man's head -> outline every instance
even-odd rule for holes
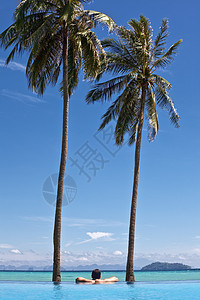
[[[91,276],[93,280],[100,279],[101,277],[101,271],[98,269],[94,269],[92,272]]]

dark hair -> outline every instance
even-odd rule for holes
[[[101,271],[99,269],[95,269],[92,271],[92,275],[91,276],[93,280],[100,279],[101,277]]]

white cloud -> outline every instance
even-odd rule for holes
[[[88,261],[88,258],[84,257],[80,257],[80,260],[83,261]]]
[[[16,249],[12,249],[11,252],[11,253],[18,254],[22,254],[20,250]]]
[[[94,264],[101,265],[115,265],[115,264],[123,266],[125,269],[125,265],[126,259],[125,255],[115,256],[112,252],[100,251],[96,251],[90,251],[86,252],[82,251],[79,252],[65,251],[62,256],[62,259],[64,263],[63,265],[67,266],[68,267],[72,266],[85,265],[90,265]]]
[[[15,92],[8,90],[4,89],[0,91],[0,94],[5,97],[19,101],[25,103],[43,103],[44,101],[40,99],[39,99],[36,97],[21,93],[17,92]]]
[[[186,260],[186,258],[185,257],[180,255],[178,258],[181,260]]]
[[[103,237],[110,237],[114,234],[111,233],[101,232],[96,232],[90,233],[92,232],[87,232],[87,235],[93,239],[95,240]]]
[[[0,67],[9,69],[15,71],[19,71],[24,72],[26,71],[26,67],[23,65],[19,63],[15,62],[11,62],[7,65],[5,65],[5,60],[1,59],[0,60]]]
[[[195,239],[200,239],[200,236],[195,236]]]
[[[113,256],[114,255],[120,256],[124,254],[120,251],[118,250],[117,250],[113,252]]]
[[[200,252],[200,249],[199,248],[195,248],[194,250],[193,248],[193,253],[198,254],[199,256]]]
[[[97,250],[91,251],[62,251],[62,265],[69,268],[73,266],[84,265],[90,265],[94,264],[101,265],[113,265],[117,264],[125,268],[126,261],[126,257],[127,253],[125,252],[120,255],[114,255],[115,252],[120,250],[112,251]],[[200,267],[200,254],[199,249],[195,249],[191,252],[185,253],[179,253],[175,254],[171,253],[136,253],[135,258],[135,265],[136,269],[140,268],[146,265],[156,261],[173,263],[182,263],[198,268]],[[36,253],[32,251],[23,251],[23,255],[19,255],[22,249],[19,254],[18,249],[12,249],[18,251],[12,252],[10,251],[6,253],[0,253],[0,264],[18,266],[24,265],[31,266],[41,267],[48,266],[52,266],[52,255],[51,251],[48,253]]]
[[[112,238],[113,234],[114,233],[102,232],[89,232],[85,233],[91,238],[89,240],[85,240],[81,242],[80,242],[76,244],[81,244],[89,242],[100,239],[104,238],[107,241],[113,241],[114,239]]]
[[[14,246],[12,246],[8,244],[0,244],[0,249],[9,249],[13,247]]]

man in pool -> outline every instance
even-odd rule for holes
[[[101,279],[101,271],[98,269],[94,269],[92,272],[91,276],[92,280],[81,277],[76,278],[76,283],[83,283],[100,284],[113,283],[118,281],[118,278],[116,277],[112,277],[105,279]]]

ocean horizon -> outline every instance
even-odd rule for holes
[[[192,270],[178,271],[147,271],[135,270],[135,278],[137,282],[149,282],[172,281],[200,281],[200,269],[190,269]],[[0,282],[6,281],[10,281],[41,282],[52,282],[52,271],[21,271],[23,270],[17,271],[9,271],[5,270],[0,272]],[[91,278],[91,271],[79,271],[61,271],[61,278],[63,282],[74,282],[77,277],[83,277],[89,279]],[[114,270],[112,271],[108,271],[102,270],[102,279],[114,276],[118,277],[121,282],[125,281],[125,271],[118,271]]]

